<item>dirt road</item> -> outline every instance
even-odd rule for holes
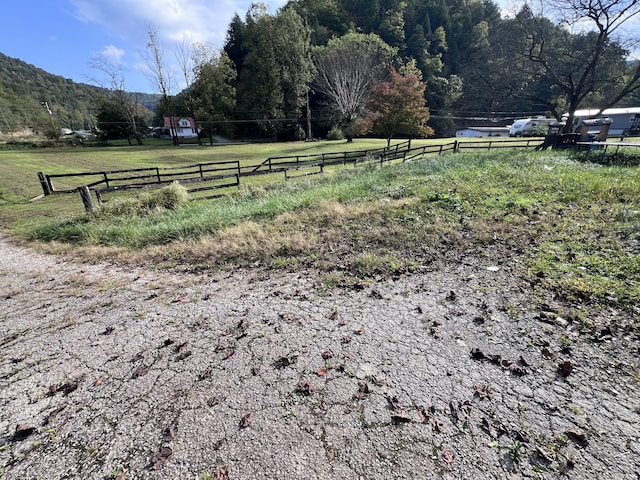
[[[563,306],[532,295],[526,283],[512,275],[515,259],[469,258],[397,279],[381,279],[356,290],[322,289],[314,272],[281,273],[255,271],[207,276],[120,268],[114,265],[85,265],[58,257],[41,255],[0,238],[0,479],[390,479],[394,478],[475,479],[517,478],[640,479],[640,377],[637,341],[621,332],[604,332],[597,341],[580,335],[572,319],[563,317]],[[607,311],[601,315],[624,316],[623,312]]]

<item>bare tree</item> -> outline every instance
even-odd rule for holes
[[[348,140],[352,141],[358,121],[361,117],[364,105],[376,80],[381,79],[387,72],[387,68],[396,51],[387,45],[377,36],[373,34],[367,35],[352,33],[330,40],[326,47],[320,47],[315,50],[314,61],[317,71],[317,75],[313,85],[316,92],[320,93],[326,97],[331,108],[340,116],[345,128]]]
[[[140,107],[136,102],[132,101],[125,88],[125,81],[124,70],[122,66],[111,62],[108,58],[101,54],[97,54],[92,58],[91,67],[96,70],[100,71],[106,76],[107,80],[102,86],[109,91],[111,103],[114,107],[126,121],[128,125],[126,129],[135,138],[138,145],[143,145],[142,133],[139,125],[140,111]]]
[[[185,106],[191,117],[195,120],[195,105],[196,101],[194,97],[193,86],[195,79],[195,72],[194,59],[196,56],[191,44],[183,40],[183,41],[178,44],[175,55],[185,84],[185,88],[181,97],[183,98]],[[201,139],[199,134],[198,137],[198,144],[201,144]]]
[[[162,107],[163,111],[169,116],[170,131],[174,145],[179,145],[179,140],[177,136],[177,130],[174,124],[175,112],[172,94],[172,78],[170,70],[165,64],[163,50],[155,27],[147,24],[147,31],[149,39],[145,61],[147,68],[146,74],[148,78],[155,86],[161,95]]]
[[[565,129],[569,131],[572,127],[574,114],[586,98],[598,98],[600,111],[613,106],[632,93],[640,88],[640,61],[629,61],[630,51],[627,47],[638,43],[625,28],[633,20],[637,20],[640,12],[640,0],[544,0],[535,12],[529,4],[516,17],[523,29],[526,37],[523,53],[526,59],[530,61],[537,75],[558,91],[569,116]],[[558,24],[553,27],[544,14]]]

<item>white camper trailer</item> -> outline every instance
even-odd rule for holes
[[[602,111],[598,109],[592,109],[576,110],[574,117],[574,126],[578,126],[581,121],[589,119],[596,119],[609,118],[612,122],[608,134],[613,136],[624,135],[636,135],[640,134],[640,107],[629,107],[627,108],[614,108],[606,109]],[[564,114],[563,119],[568,118],[568,114]]]
[[[511,126],[508,134],[512,137],[529,136],[542,136],[546,135],[550,123],[555,121],[555,119],[542,117],[535,117],[529,118],[515,120]]]

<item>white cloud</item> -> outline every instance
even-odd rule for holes
[[[222,46],[229,23],[236,13],[243,16],[250,4],[250,0],[105,0],[98,2],[91,0],[69,0],[75,9],[74,15],[83,22],[101,25],[110,35],[137,45],[143,48],[147,38],[147,26],[153,26],[162,42],[173,43],[182,41],[193,42],[211,41],[217,46]],[[272,0],[267,3],[273,11],[284,4],[286,0]]]
[[[121,63],[122,59],[125,54],[124,50],[113,45],[106,45],[103,50],[99,52],[99,56],[103,57],[113,63]]]

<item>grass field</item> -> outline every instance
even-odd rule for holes
[[[411,272],[435,260],[458,261],[466,255],[485,256],[509,263],[516,256],[515,268],[535,286],[551,290],[570,301],[594,302],[633,310],[640,301],[640,168],[627,166],[604,166],[576,160],[564,152],[535,152],[518,150],[449,154],[403,164],[350,168],[300,180],[243,186],[239,194],[212,201],[188,202],[174,209],[149,210],[118,216],[85,214],[78,196],[55,196],[28,202],[41,192],[36,172],[55,173],[196,163],[222,159],[256,163],[273,156],[378,148],[386,143],[381,140],[357,140],[351,145],[341,142],[241,145],[206,147],[123,147],[0,151],[0,218],[3,228],[20,237],[41,242],[52,250],[66,250],[85,257],[194,269],[205,269],[255,265],[291,269],[310,267],[322,271],[327,285],[349,285],[377,276],[391,276]]]

